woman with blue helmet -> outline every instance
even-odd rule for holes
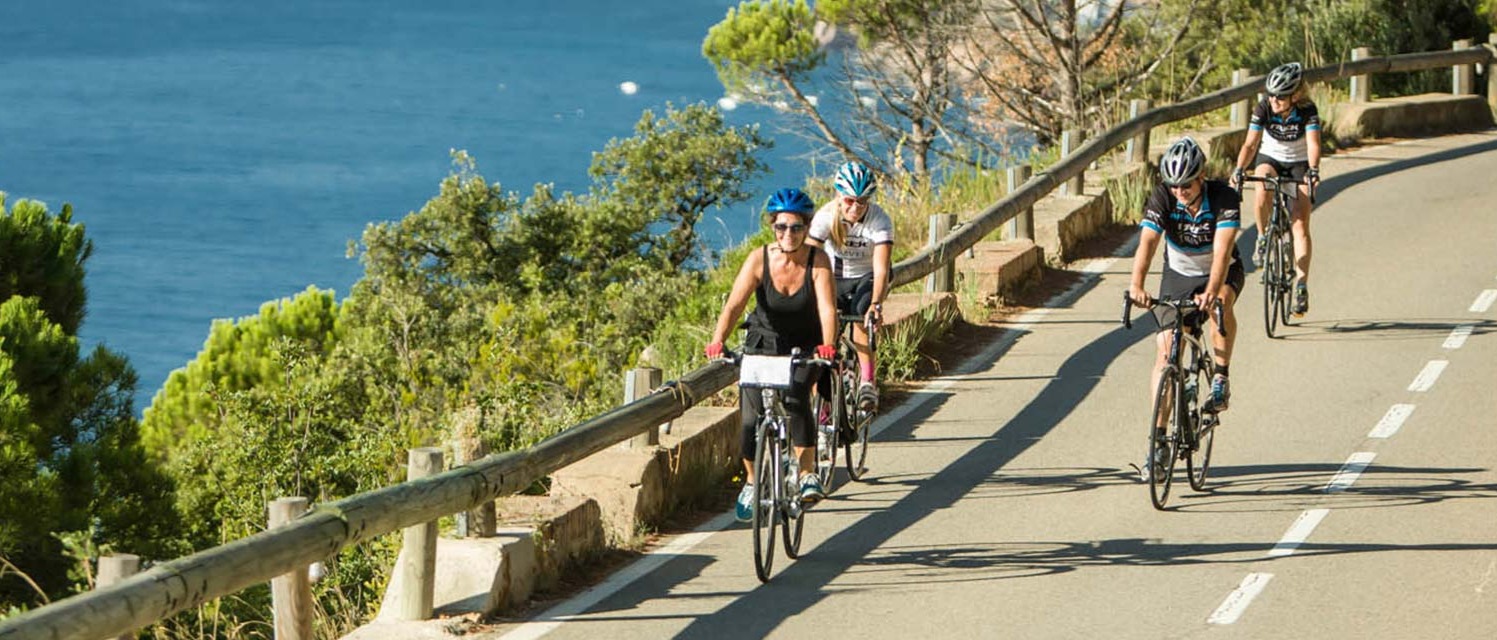
[[[833,182],[837,197],[819,210],[812,220],[809,243],[823,247],[831,258],[836,279],[838,308],[842,314],[861,315],[876,325],[881,321],[882,304],[889,291],[894,226],[890,217],[879,205],[870,201],[877,188],[877,180],[872,171],[859,162],[847,162],[840,166]],[[861,408],[871,410],[876,406],[878,395],[874,384],[875,358],[867,331],[861,322],[853,326],[853,342],[858,353],[860,376],[857,398]]]
[[[806,242],[814,202],[800,189],[786,188],[775,192],[766,201],[765,212],[775,240],[758,251],[751,251],[738,274],[704,352],[708,358],[722,357],[725,339],[743,313],[752,294],[757,304],[748,320],[743,349],[744,354],[789,355],[793,349],[825,359],[833,358],[836,327],[834,280],[827,254]],[[791,434],[800,463],[800,494],[803,503],[813,503],[825,496],[815,469],[815,424],[811,417],[810,391],[820,372],[802,367],[796,371],[792,387],[784,397]],[[742,457],[747,481],[737,501],[736,518],[745,522],[751,519],[754,490],[753,459],[755,444],[755,429],[764,411],[762,398],[756,393],[741,393],[740,398],[742,429]]]

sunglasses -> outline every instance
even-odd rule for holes
[[[1271,95],[1267,97],[1273,101],[1285,102],[1290,100],[1292,96],[1288,95],[1278,96],[1280,95]]]
[[[1168,190],[1178,192],[1192,189],[1196,186],[1194,181],[1181,185],[1168,185]]]
[[[788,224],[780,223],[776,223],[772,225],[772,227],[776,233],[783,232],[800,233],[806,229],[806,225],[801,223],[794,223]]]
[[[865,199],[856,198],[851,196],[842,196],[841,198],[843,203],[847,206],[867,206],[869,202]]]

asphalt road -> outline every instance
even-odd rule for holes
[[[1148,319],[1125,331],[1119,317],[1129,259],[1093,261],[1090,276],[1046,309],[1018,319],[1005,339],[885,418],[871,452],[869,481],[842,485],[809,515],[801,560],[777,559],[773,580],[762,585],[753,574],[750,531],[722,515],[697,533],[684,535],[608,582],[523,624],[503,625],[492,637],[518,638],[999,637],[1024,638],[1497,638],[1497,303],[1497,131],[1373,147],[1329,157],[1313,227],[1316,242],[1310,313],[1280,341],[1265,338],[1260,289],[1253,274],[1237,309],[1242,322],[1233,365],[1233,402],[1217,435],[1210,490],[1199,494],[1177,480],[1168,512],[1155,511],[1131,464],[1142,462],[1149,405],[1146,375],[1153,355]]]

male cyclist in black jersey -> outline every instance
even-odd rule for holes
[[[1241,189],[1246,168],[1252,166],[1257,176],[1288,176],[1311,184],[1298,186],[1299,195],[1294,200],[1291,228],[1294,244],[1296,278],[1292,311],[1296,316],[1303,316],[1308,310],[1308,275],[1312,252],[1309,224],[1311,205],[1310,190],[1319,180],[1321,125],[1316,105],[1307,98],[1300,63],[1294,62],[1276,67],[1265,79],[1266,97],[1254,109],[1246,138],[1240,152],[1232,179],[1233,188]],[[1254,255],[1255,263],[1261,263],[1265,256],[1271,201],[1267,185],[1259,183],[1255,201],[1255,217],[1259,234]]]
[[[1144,289],[1145,278],[1162,237],[1166,247],[1159,298],[1178,300],[1192,295],[1201,309],[1209,309],[1217,300],[1222,304],[1224,332],[1210,331],[1217,370],[1205,409],[1213,413],[1227,410],[1230,393],[1228,370],[1237,328],[1233,308],[1244,282],[1244,269],[1234,244],[1240,228],[1240,196],[1225,182],[1205,179],[1205,154],[1193,139],[1185,136],[1170,146],[1158,164],[1162,183],[1156,186],[1146,203],[1128,296],[1135,304],[1148,308],[1151,299]],[[1156,389],[1168,356],[1170,329],[1178,320],[1171,309],[1161,309],[1155,313],[1160,329],[1156,336],[1156,359],[1150,381],[1150,394]]]

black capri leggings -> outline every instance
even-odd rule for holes
[[[793,375],[791,389],[782,393],[782,401],[789,417],[789,430],[795,446],[804,447],[814,446],[814,422],[811,409],[810,392],[815,380],[820,376],[820,367],[814,366],[797,367]],[[741,454],[744,460],[752,460],[755,452],[757,425],[764,410],[761,392],[759,388],[740,388],[740,410],[742,430],[741,440],[742,444]]]

